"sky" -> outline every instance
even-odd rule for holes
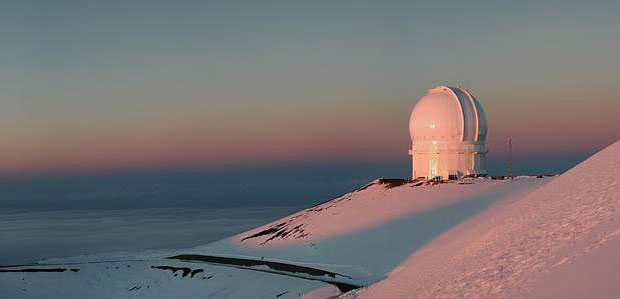
[[[513,136],[515,155],[546,160],[592,152],[620,139],[620,17],[620,1],[435,1],[431,3],[411,1],[0,1],[0,174],[54,172],[95,169],[299,163],[322,161],[402,161],[410,144],[408,129],[409,114],[414,104],[429,89],[440,84],[462,85],[470,90],[484,106],[489,124],[488,146],[491,159],[501,160],[507,153],[507,136]]]

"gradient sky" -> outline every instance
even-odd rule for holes
[[[515,151],[522,155],[552,155],[594,151],[620,138],[620,1],[463,1],[428,3],[409,1],[1,1],[0,12],[0,173],[77,169],[352,160],[384,161],[403,158],[410,143],[407,130],[410,110],[426,90],[440,84],[460,84],[473,92],[485,107],[489,122],[488,146],[492,154],[503,156],[508,135],[514,135]]]

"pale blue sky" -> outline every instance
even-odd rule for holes
[[[6,170],[73,167],[96,167],[109,164],[231,163],[235,161],[267,161],[359,158],[364,159],[391,159],[400,157],[408,147],[407,125],[409,110],[426,90],[440,83],[461,84],[473,91],[486,108],[490,123],[489,146],[497,154],[507,135],[513,134],[524,152],[585,151],[606,145],[619,137],[617,114],[620,109],[620,58],[620,1],[488,1],[484,2],[346,1],[4,1],[0,3],[0,130],[0,167]]]

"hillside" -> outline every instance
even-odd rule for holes
[[[380,281],[412,253],[447,230],[495,204],[517,200],[553,179],[547,178],[523,177],[513,180],[474,179],[437,185],[399,180],[376,180],[353,192],[255,229],[208,245],[177,251],[158,251],[45,260],[33,265],[9,266],[0,267],[0,297],[15,298],[46,298],[50,297],[75,298],[164,298],[193,296],[222,297],[270,297],[293,298],[303,295],[314,297],[325,297],[337,295]]]
[[[222,256],[260,257],[293,261],[344,274],[350,277],[347,281],[360,286],[368,285],[380,280],[414,251],[444,231],[495,203],[520,198],[552,179],[524,177],[511,181],[473,179],[467,182],[432,185],[422,185],[418,183],[400,183],[392,181],[377,180],[353,192],[315,207],[304,210],[269,224],[222,241],[195,248],[188,252]]]
[[[423,247],[388,274],[388,278],[366,289],[353,294],[366,298],[395,298],[404,296],[427,297],[541,297],[615,297],[620,291],[617,278],[620,273],[620,148],[620,142],[616,142],[534,192],[523,198],[505,205],[498,205],[455,227]]]

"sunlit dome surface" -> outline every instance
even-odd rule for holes
[[[432,89],[423,97],[419,101],[415,106],[411,114],[409,127],[412,141],[413,143],[434,142],[484,142],[486,138],[487,126],[484,110],[478,101],[466,90],[459,87],[439,86]]]

